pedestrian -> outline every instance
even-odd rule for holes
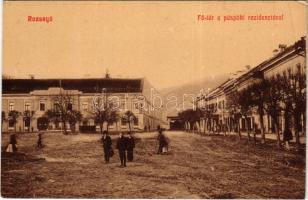
[[[163,148],[167,146],[167,142],[165,137],[163,133],[162,134],[162,129],[159,129],[159,131],[157,139],[159,143],[159,146],[157,154],[162,154],[163,152]]]
[[[285,143],[287,151],[288,150],[290,150],[289,141],[293,139],[293,136],[291,131],[290,128],[287,127],[287,129],[286,127],[283,133],[283,139]]]
[[[125,138],[121,132],[119,135],[118,141],[117,139],[117,144],[116,148],[118,149],[119,153],[119,155],[121,163],[120,167],[126,167],[126,152],[125,154],[127,147],[127,141],[126,136]]]
[[[12,151],[13,153],[17,152],[17,143],[16,134],[14,133],[13,132],[10,136],[10,141],[9,145],[11,145],[12,149]]]
[[[104,153],[105,163],[109,163],[110,157],[111,157],[113,153],[112,146],[112,141],[110,136],[109,136],[107,131],[103,131],[103,135],[101,139],[102,143],[103,143]]]
[[[127,159],[129,162],[133,161],[133,150],[135,147],[135,140],[131,133],[131,132],[128,133],[127,144]]]
[[[42,141],[42,133],[39,132],[38,135],[37,148],[43,148]]]

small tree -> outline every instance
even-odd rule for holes
[[[111,111],[107,113],[107,120],[106,118],[107,124],[107,132],[109,129],[109,125],[113,123],[117,123],[119,120],[120,116],[118,112],[116,111],[118,110],[111,110]]]
[[[284,72],[282,76],[279,76],[280,83],[283,96],[283,101],[285,105],[284,107],[285,115],[285,120],[290,122],[290,116],[293,116],[294,122],[295,137],[296,143],[297,148],[301,147],[300,146],[299,132],[303,130],[305,126],[302,126],[301,121],[301,116],[306,116],[306,74],[302,70],[299,64],[295,72],[290,69]]]
[[[200,120],[203,115],[202,111],[199,109],[193,110],[195,109],[188,109],[179,113],[179,116],[185,123],[186,130],[191,131],[189,130],[194,130],[194,127],[199,125]]]
[[[279,74],[276,76],[274,76],[265,80],[264,79],[266,88],[265,93],[265,107],[266,112],[270,115],[273,120],[274,129],[276,133],[277,137],[277,144],[279,149],[281,146],[280,134],[279,127],[279,116],[282,110],[281,104],[282,100],[281,85],[281,77]]]
[[[45,116],[41,116],[43,117],[39,117],[37,121],[38,121],[37,127],[39,131],[46,130],[48,129],[49,119]]]
[[[20,115],[20,112],[16,111],[17,110],[13,110],[9,112],[8,117],[9,120],[12,124],[13,122],[14,129],[16,133],[16,126],[17,120]]]
[[[242,115],[241,116],[240,108],[241,108],[239,104],[239,95],[238,91],[235,90],[226,96],[226,104],[227,110],[232,118],[236,128],[232,127],[234,131],[236,129],[238,133],[239,139],[241,139],[240,121],[239,121]]]
[[[250,86],[251,96],[251,100],[252,106],[256,107],[257,108],[257,112],[259,116],[260,127],[261,137],[261,143],[265,143],[265,134],[263,117],[264,117],[264,95],[266,87],[265,82],[263,79],[255,83]]]
[[[204,128],[204,135],[206,132],[207,129],[208,131],[208,126],[210,121],[212,117],[213,111],[213,109],[209,108],[206,108],[202,109],[202,117],[203,117],[205,121]]]
[[[67,116],[69,124],[70,124],[70,128],[73,133],[75,132],[75,127],[76,123],[81,121],[82,119],[82,114],[78,111],[73,110],[68,112],[68,116]]]
[[[62,88],[60,88],[60,92],[59,95],[55,96],[53,99],[55,107],[54,108],[52,111],[53,112],[52,116],[61,122],[63,126],[64,134],[67,134],[67,129],[66,124],[68,121],[70,114],[71,111],[73,110],[72,105],[72,104],[74,100],[74,96],[67,91],[62,91]]]
[[[136,117],[133,112],[128,110],[129,111],[127,111],[123,114],[122,118],[127,124],[128,122],[129,127],[130,132],[131,130],[131,123],[133,123],[136,119]]]
[[[107,125],[107,129],[109,128],[109,124],[115,122],[114,120],[118,119],[117,114],[117,108],[112,100],[113,99],[110,99],[106,90],[107,89],[103,89],[101,95],[97,96],[94,97],[92,103],[92,108],[93,106],[92,113],[93,116],[96,124],[97,122],[100,126],[100,131],[102,134],[103,130],[103,126],[106,121]]]
[[[48,110],[45,112],[43,117],[46,117],[47,118],[49,123],[51,122],[55,123],[59,122],[59,118],[60,118],[59,112],[58,112],[53,109],[52,110]]]

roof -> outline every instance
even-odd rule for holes
[[[244,73],[240,74],[240,76],[229,79],[224,82],[220,84],[215,88],[211,90],[207,98],[215,98],[217,94],[218,95],[223,92],[229,92],[236,85],[238,85],[242,83],[248,79],[252,77],[255,77],[260,75],[260,73],[273,66],[273,63],[281,61],[279,59],[286,57],[284,56],[289,56],[298,53],[295,51],[304,51],[306,41],[305,37],[302,37],[301,39],[296,42],[292,45],[287,47],[287,48],[275,55],[259,64],[255,67],[252,68]],[[304,47],[301,49],[299,49],[299,46]]]
[[[2,79],[2,94],[10,94],[29,93],[35,90],[48,90],[49,88],[60,87],[66,90],[78,90],[84,93],[96,93],[101,92],[102,88],[106,88],[107,92],[115,93],[119,93],[126,92],[135,93],[142,92],[143,88],[143,78],[137,79],[125,79],[103,78],[94,78],[90,79]]]

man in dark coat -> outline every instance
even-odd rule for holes
[[[117,143],[116,149],[117,148],[119,152],[119,156],[121,161],[121,166],[119,167],[126,167],[126,152],[125,154],[127,147],[127,138],[122,135],[124,134],[120,133]]]
[[[165,147],[167,144],[167,143],[166,139],[162,132],[162,129],[159,129],[159,131],[157,139],[159,143],[159,146],[157,154],[162,154],[162,150],[164,146]]]
[[[43,147],[42,142],[42,133],[38,133],[38,139],[37,144],[37,148],[42,148]]]
[[[17,152],[17,145],[16,147],[17,143],[16,134],[14,133],[10,135],[10,143],[12,146],[13,153]]]
[[[104,154],[105,162],[108,163],[109,163],[110,153],[112,149],[112,141],[107,131],[104,131],[103,133],[102,140],[101,138],[103,145],[104,150]]]
[[[131,136],[131,132],[128,133],[127,144],[127,157],[128,161],[133,161],[133,150],[135,147],[135,141],[132,135]]]

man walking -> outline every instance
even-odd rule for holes
[[[38,135],[37,148],[43,148],[42,139],[42,133],[39,132]]]
[[[135,147],[135,141],[131,133],[131,132],[128,133],[127,144],[127,158],[129,162],[133,161],[133,150]]]
[[[122,135],[124,134],[120,133],[117,143],[116,149],[117,148],[119,152],[119,156],[121,161],[121,163],[120,167],[126,167],[126,156],[125,152],[127,148],[127,139]]]
[[[157,154],[162,154],[163,152],[163,148],[167,146],[167,141],[163,133],[162,134],[162,129],[159,129],[159,131],[157,139],[159,143],[159,146]]]
[[[103,144],[104,152],[105,163],[109,163],[110,155],[111,150],[112,152],[111,145],[112,147],[112,142],[110,136],[109,136],[107,131],[103,131],[103,134],[102,139],[101,139]]]

